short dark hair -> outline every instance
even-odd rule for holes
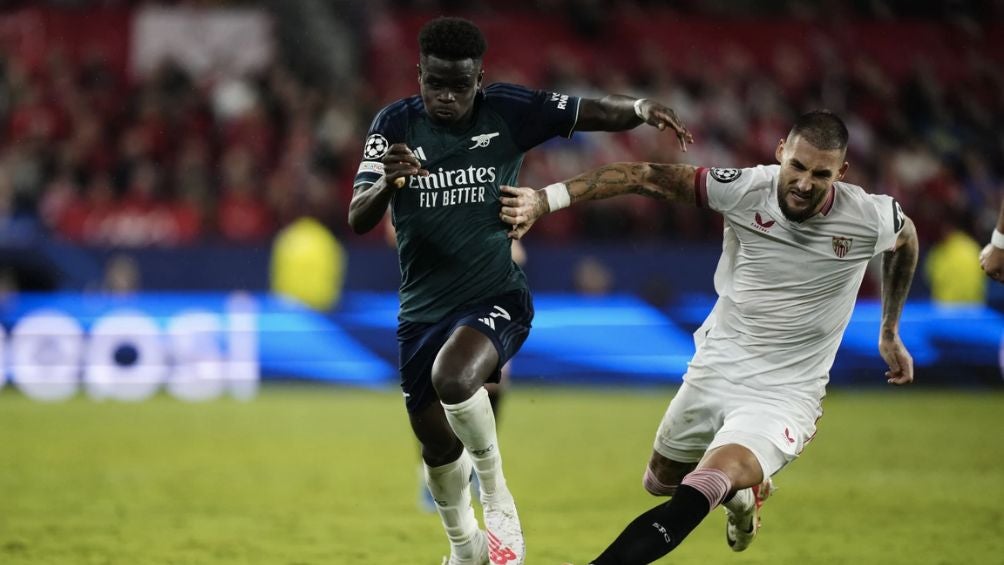
[[[455,17],[441,17],[430,21],[423,26],[418,37],[421,56],[433,56],[443,59],[453,61],[468,59],[481,60],[487,48],[487,43],[480,29],[469,20]]]
[[[799,136],[815,147],[822,150],[833,150],[838,149],[843,150],[847,148],[849,133],[844,123],[838,116],[827,110],[816,110],[801,115],[796,121],[789,134],[789,138]]]

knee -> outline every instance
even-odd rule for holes
[[[434,467],[445,465],[454,461],[459,457],[463,449],[463,444],[454,436],[441,438],[440,440],[424,442],[422,446],[422,456],[427,465]]]
[[[432,368],[431,377],[432,384],[440,399],[447,404],[455,404],[470,398],[482,385],[475,371],[471,366],[442,359],[437,359]]]
[[[643,477],[643,486],[647,492],[656,496],[673,496],[684,476],[694,469],[696,463],[682,463],[668,459],[654,450]]]
[[[679,482],[663,482],[656,476],[651,467],[647,467],[643,477],[643,488],[649,493],[655,496],[673,496],[678,486]]]
[[[748,448],[735,444],[731,444],[716,449],[698,466],[702,468],[716,469],[728,476],[735,490],[760,484],[764,478],[764,472],[758,459]]]

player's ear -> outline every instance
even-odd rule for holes
[[[775,157],[778,163],[782,163],[784,159],[782,159],[785,140],[782,137],[779,142],[775,152]]]
[[[485,72],[483,68],[479,71],[479,73],[477,78],[477,82],[476,86],[480,91],[481,87],[482,89]]]
[[[842,180],[847,171],[849,167],[849,162],[845,161],[841,167],[840,168],[838,172],[836,180]]]

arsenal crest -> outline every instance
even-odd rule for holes
[[[833,236],[832,239],[832,247],[834,252],[838,258],[844,258],[850,250],[852,245],[852,238],[840,237]]]

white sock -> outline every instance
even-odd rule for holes
[[[497,494],[505,496],[508,492],[502,472],[502,462],[497,439],[495,419],[486,389],[482,387],[470,398],[460,403],[451,405],[443,404],[448,423],[469,452],[479,479],[482,498],[491,497]]]
[[[728,511],[735,515],[747,512],[754,506],[755,502],[753,493],[751,488],[745,488],[736,492],[732,499],[722,505],[728,510]]]
[[[469,485],[472,464],[467,453],[463,451],[457,461],[438,467],[433,467],[423,464],[426,483],[436,503],[436,507],[451,545],[451,552],[459,559],[471,559],[475,556],[463,554],[471,551],[474,544],[469,543],[474,536],[478,534],[479,526],[472,507]]]

